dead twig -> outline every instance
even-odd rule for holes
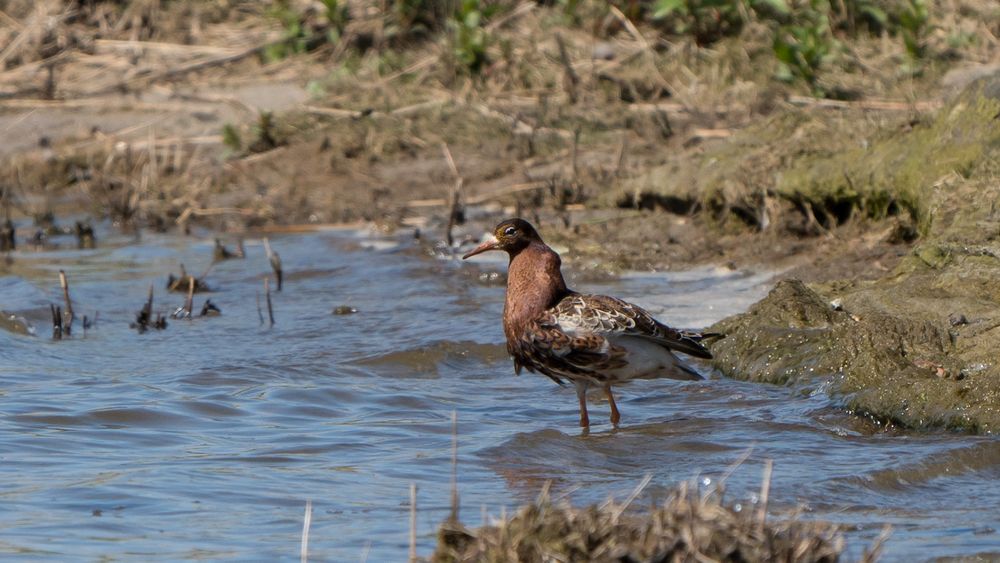
[[[283,270],[280,256],[277,252],[272,250],[268,239],[265,237],[264,242],[266,254],[272,268],[275,273],[277,284],[277,291],[281,291],[283,284]]]
[[[376,117],[393,116],[400,117],[415,114],[427,109],[446,104],[451,101],[451,97],[442,97],[397,108],[387,111],[376,111],[369,108],[361,110],[348,110],[336,108],[330,108],[308,105],[302,107],[303,110],[313,114],[339,118],[361,119],[367,117]]]
[[[256,300],[257,310],[259,318],[259,323],[262,327],[264,323],[264,319],[261,306],[260,293],[258,290],[256,293]]]
[[[61,308],[55,305],[50,303],[50,308],[53,324],[53,340],[61,340],[63,336],[63,316]]]
[[[65,301],[65,312],[64,310],[65,320],[61,325],[63,330],[66,335],[70,335],[73,322],[75,318],[69,292],[68,281],[64,270],[59,270],[60,283]]]
[[[787,101],[793,105],[834,109],[854,109],[888,111],[933,111],[939,109],[944,105],[942,101],[915,101],[911,102],[887,100],[871,100],[849,101],[816,98],[805,96],[790,96]]]
[[[195,277],[189,277],[188,291],[185,306],[186,317],[189,319],[192,317],[193,309],[193,300],[195,285]]]
[[[578,100],[578,86],[580,81],[579,77],[573,68],[566,46],[561,34],[556,33],[555,38],[558,47],[560,60],[564,70],[564,75],[563,86],[571,105],[575,105]]]
[[[626,499],[622,505],[614,508],[612,519],[612,522],[617,523],[621,516],[625,511],[651,482],[653,476],[648,472]]]
[[[891,524],[886,524],[872,545],[866,548],[863,553],[861,560],[864,563],[873,563],[879,561],[881,558],[881,553],[884,546],[892,534],[893,528]]]
[[[134,86],[149,83],[158,83],[177,78],[190,73],[236,62],[260,54],[270,47],[286,43],[285,39],[271,41],[232,53],[200,60],[154,73],[150,73],[134,77],[125,82],[124,86]],[[88,93],[88,95],[101,95],[119,91],[123,85],[118,83]],[[316,38],[307,38],[307,42]]]
[[[417,562],[416,541],[417,513],[416,500],[417,502],[417,487],[415,483],[411,483],[410,488],[410,519],[409,542],[409,555],[408,562],[413,563]]]
[[[615,159],[616,165],[612,176],[616,178],[620,176],[625,165],[628,143],[627,132],[623,132],[621,142]]]
[[[301,538],[300,553],[300,559],[301,563],[307,563],[308,559],[308,544],[312,515],[312,504],[311,500],[307,500],[305,508]]]
[[[765,463],[760,495],[760,505],[758,509],[757,516],[759,530],[763,533],[766,523],[766,517],[771,480],[773,469],[773,460],[767,459]]]
[[[458,448],[457,411],[453,409],[452,416],[452,464],[451,487],[451,510],[450,519],[455,524],[459,524],[459,498],[457,480]]]
[[[539,181],[517,184],[496,189],[490,191],[482,194],[465,198],[465,202],[469,205],[477,205],[517,193],[528,191],[543,189],[548,187],[548,183]],[[438,207],[450,205],[450,200],[443,198],[432,198],[428,199],[409,200],[406,205],[413,208]]]
[[[270,325],[272,327],[274,326],[275,322],[272,303],[271,297],[270,286],[269,278],[265,277],[264,282],[265,295],[267,308]]]
[[[442,149],[450,170],[455,179],[450,196],[450,205],[448,221],[446,232],[446,241],[450,249],[454,246],[453,229],[456,224],[464,223],[464,211],[461,206],[461,194],[464,181],[459,172],[449,149],[447,143],[442,143]]]
[[[128,40],[95,39],[94,44],[98,52],[107,51],[117,52],[124,51],[129,53],[139,50],[153,50],[163,52],[178,52],[184,54],[205,53],[219,56],[232,55],[243,52],[235,48],[206,45],[194,45],[164,42]]]
[[[130,328],[136,329],[140,334],[146,332],[149,328],[153,328],[157,330],[163,330],[168,326],[165,318],[158,314],[155,320],[152,318],[153,302],[153,284],[149,287],[147,300],[142,308],[137,314],[135,322],[130,324]]]

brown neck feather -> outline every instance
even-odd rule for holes
[[[509,341],[520,333],[528,323],[547,309],[553,306],[569,292],[560,270],[561,260],[557,253],[540,241],[532,241],[528,246],[511,255],[508,275],[506,297],[504,312],[504,330]]]

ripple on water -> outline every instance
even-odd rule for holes
[[[389,377],[403,377],[419,379],[439,378],[441,368],[454,370],[469,366],[479,367],[484,363],[488,365],[508,361],[505,348],[496,344],[483,344],[467,341],[439,341],[427,345],[371,355],[354,360],[355,364],[368,367],[374,374]]]
[[[921,490],[925,492],[936,489],[943,490],[948,486],[942,480],[949,481],[965,477],[977,481],[984,479],[993,480],[1000,478],[1000,442],[988,441],[975,444],[928,452],[916,459],[900,463],[896,461],[890,466],[864,472],[857,476],[843,477],[843,481],[881,493],[892,492],[905,492],[914,493]]]

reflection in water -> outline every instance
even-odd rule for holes
[[[491,516],[535,498],[545,484],[579,504],[626,496],[647,473],[653,481],[644,494],[651,501],[681,479],[715,484],[735,461],[747,457],[727,480],[727,498],[752,504],[765,458],[775,460],[770,506],[777,515],[795,512],[849,524],[849,544],[855,555],[890,522],[896,529],[885,551],[892,560],[996,552],[1000,491],[983,485],[1000,476],[1000,447],[991,439],[953,434],[911,435],[847,416],[822,392],[822,379],[806,390],[754,385],[714,377],[705,382],[641,381],[622,387],[620,400],[627,417],[621,430],[600,423],[584,436],[576,426],[574,392],[533,374],[514,378],[500,329],[503,263],[470,264],[428,258],[410,244],[323,232],[271,239],[288,275],[284,292],[273,294],[277,326],[261,328],[255,304],[261,277],[271,272],[260,241],[246,240],[247,259],[218,263],[209,277],[222,317],[173,321],[166,331],[138,335],[127,328],[153,281],[160,313],[181,306],[184,296],[163,292],[164,274],[183,264],[197,272],[211,259],[214,242],[147,235],[137,242],[106,232],[98,249],[15,254],[0,278],[0,309],[36,326],[37,338],[15,328],[0,328],[0,544],[0,553],[35,554],[38,559],[290,559],[296,557],[304,502],[314,501],[310,548],[315,560],[357,560],[370,546],[369,561],[403,560],[407,547],[409,484],[419,485],[419,549],[430,552],[436,524],[448,514],[452,410],[459,414],[459,484],[465,522],[478,525],[482,506]],[[571,280],[579,289],[622,296],[675,326],[701,327],[748,306],[766,291],[770,275],[706,268],[688,272],[630,276],[617,280]],[[79,312],[101,312],[97,329],[58,343],[47,340],[48,304],[60,300],[57,271],[66,268]],[[350,315],[330,314],[342,304],[360,311]],[[598,393],[590,399],[597,410],[608,408]]]

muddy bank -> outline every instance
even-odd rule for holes
[[[870,167],[869,183],[856,184],[860,190],[897,185],[880,179],[891,178],[906,184],[908,214],[920,227],[923,238],[889,274],[873,282],[843,281],[807,286],[796,280],[784,281],[746,313],[721,322],[712,328],[729,334],[715,345],[716,365],[729,377],[778,384],[804,384],[827,388],[856,413],[911,428],[943,428],[992,433],[1000,429],[1000,259],[1000,186],[998,179],[1000,152],[1000,77],[995,76],[976,83],[939,113],[935,119],[882,141],[851,162],[854,167]]]

